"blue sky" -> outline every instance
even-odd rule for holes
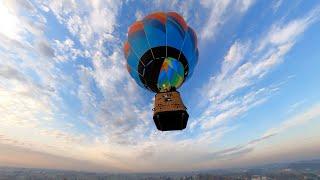
[[[320,4],[317,0],[309,1],[296,0],[292,1],[277,0],[269,1],[239,0],[195,1],[110,1],[95,0],[89,1],[8,1],[0,1],[0,115],[0,165],[116,172],[183,171],[202,169],[251,166],[269,163],[319,158],[320,138],[320,85],[319,81],[320,53]],[[199,49],[199,61],[193,75],[180,89],[181,94],[188,109],[190,116],[187,128],[183,131],[169,132],[158,132],[152,120],[152,111],[154,94],[137,86],[126,70],[126,63],[122,48],[128,28],[133,22],[154,11],[175,11],[181,14],[198,35]]]

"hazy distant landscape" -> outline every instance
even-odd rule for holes
[[[312,180],[320,179],[320,160],[311,160],[309,161],[302,161],[290,163],[286,163],[272,164],[254,168],[240,169],[206,170],[208,171],[181,172],[159,173],[131,173],[133,174],[126,173],[122,174],[110,173],[94,173],[86,172],[68,171],[56,170],[40,169],[22,168],[0,167],[0,179],[30,179],[34,180],[41,179],[66,179],[70,180],[87,179],[91,180],[110,179],[184,179],[193,179],[197,180],[204,179],[246,179],[257,180],[280,179],[308,179]]]

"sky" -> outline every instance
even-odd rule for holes
[[[301,0],[286,1],[282,0],[259,1],[249,0],[188,0],[184,1],[170,0],[139,1],[85,0],[81,1],[69,0],[42,1],[30,0],[0,0],[0,166],[47,168],[104,172],[152,172],[183,171],[255,166],[271,163],[286,162],[310,159],[318,159],[320,155],[320,79],[320,3],[316,0],[305,1]],[[187,128],[183,131],[163,132],[157,130],[152,119],[154,94],[138,86],[126,70],[126,62],[122,48],[127,36],[128,27],[134,22],[155,11],[176,11],[184,17],[189,26],[193,28],[198,35],[199,61],[192,76],[179,90],[190,115]]]

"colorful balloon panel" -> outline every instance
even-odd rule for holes
[[[183,82],[184,78],[184,68],[181,62],[173,58],[167,57],[169,58],[165,58],[161,67],[157,85],[160,92],[164,92],[169,91],[171,87],[173,87],[177,88],[181,86]]]

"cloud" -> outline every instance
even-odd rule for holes
[[[271,85],[270,87],[257,89],[253,91],[250,91],[241,97],[234,97],[223,100],[219,102],[213,102],[207,106],[200,119],[199,124],[201,121],[201,127],[205,129],[209,129],[219,125],[223,125],[226,121],[234,119],[237,117],[239,117],[252,108],[257,106],[263,103],[267,100],[277,91],[278,85]]]
[[[237,147],[228,149],[213,153],[209,155],[206,158],[214,159],[219,160],[230,160],[235,157],[240,157],[238,156],[244,155],[253,151],[254,148],[250,147],[242,146]]]
[[[209,153],[203,157],[202,162],[205,158],[207,161],[218,160],[232,160],[233,158],[237,158],[241,156],[243,156],[253,151],[256,145],[261,142],[270,138],[275,135],[269,135],[267,136],[263,136],[259,138],[254,139],[245,144],[239,145],[229,148],[218,151],[217,152]]]
[[[151,2],[147,1],[141,1],[142,4],[144,8],[136,8],[137,3],[128,1],[127,0],[126,5],[135,10],[134,11],[133,15],[137,20],[140,15],[146,15],[153,12],[160,11],[166,12],[173,11],[178,12],[186,21],[189,25],[190,24],[196,31],[201,23],[202,24],[203,19],[201,17],[201,12],[202,8],[200,5],[200,1],[195,0],[183,1],[176,0],[168,1],[160,0],[156,0]]]
[[[105,164],[101,164],[90,162],[92,161],[79,160],[51,154],[46,153],[9,145],[5,144],[0,144],[0,163],[2,166],[21,167],[45,168],[54,169],[76,170],[79,171],[91,171],[98,172],[96,171],[105,172],[119,172],[120,169],[109,166]]]
[[[208,0],[204,0],[200,2],[205,8],[209,8],[210,10],[209,15],[207,21],[203,27],[202,30],[201,35],[201,39],[204,40],[209,40],[215,37],[216,34],[223,25],[227,22],[230,17],[236,14],[239,16],[240,15],[244,14],[254,2],[253,0],[239,0],[235,1],[225,0],[214,1]]]
[[[63,111],[62,107],[63,101],[60,95],[60,90],[69,83],[64,81],[64,75],[56,65],[53,60],[54,56],[54,51],[44,33],[46,20],[34,5],[28,1],[6,1],[5,5],[11,16],[19,20],[19,26],[14,27],[16,31],[14,37],[4,33],[0,34],[0,56],[2,60],[0,64],[0,112],[2,115],[0,129],[2,136],[1,143],[53,154],[59,154],[64,151],[64,147],[73,144],[81,144],[83,141],[83,137],[80,133],[76,135],[69,131],[66,133],[63,128],[56,128],[57,122]],[[64,153],[71,157],[72,153]],[[7,20],[3,23],[10,23]]]
[[[78,96],[82,104],[82,109],[84,113],[85,114],[86,114],[93,111],[98,108],[98,106],[97,99],[95,95],[92,91],[91,86],[93,82],[94,84],[93,79],[91,75],[90,76],[91,70],[83,66],[82,65],[78,72],[78,75],[80,79],[80,84],[78,90]]]
[[[157,134],[153,137],[157,139],[150,139],[150,141],[146,141],[138,146],[131,146],[131,148],[124,147],[121,145],[114,145],[112,149],[105,144],[101,146],[103,144],[95,144],[96,149],[94,152],[99,156],[99,152],[103,151],[103,155],[108,159],[122,164],[120,169],[130,168],[126,170],[133,170],[131,166],[123,165],[127,162],[135,161],[139,160],[135,167],[146,171],[150,171],[154,170],[151,165],[157,162],[157,170],[168,170],[177,166],[181,169],[187,170],[191,168],[197,168],[202,167],[202,165],[214,162],[214,164],[220,164],[219,167],[228,166],[227,164],[234,166],[239,164],[239,159],[250,158],[252,153],[258,153],[260,144],[273,138],[281,134],[265,134],[260,137],[251,140],[246,143],[220,150],[215,151],[208,147],[206,147],[206,143],[203,141],[196,142],[194,138],[189,140],[179,141],[173,141],[165,135]],[[306,111],[296,115],[294,118],[290,118],[286,121],[298,121],[294,120],[296,117],[307,118],[306,120],[302,121],[299,120],[299,124],[308,122],[309,120],[320,116],[318,112],[319,110],[319,105],[315,105]],[[248,165],[255,163],[254,159],[247,159]],[[194,165],[186,167],[180,165],[182,164],[191,163]],[[203,140],[210,141],[207,136],[203,136]],[[87,154],[91,154],[89,146],[87,150]],[[222,132],[227,129],[221,129]],[[115,148],[117,151],[111,150]],[[140,158],[144,157],[142,161]],[[218,129],[217,133],[220,132]],[[187,148],[192,147],[194,148]]]
[[[113,33],[116,26],[116,20],[119,10],[121,6],[121,1],[109,1],[105,3],[99,0],[94,0],[90,1],[83,1],[79,2],[71,1],[55,1],[48,3],[39,3],[43,7],[48,7],[54,14],[57,18],[61,24],[64,24],[72,35],[77,37],[82,45],[82,46],[87,47],[102,47],[104,39],[109,35]]]
[[[137,20],[143,20],[141,19],[145,16],[143,16],[143,12],[139,10],[137,12],[136,10],[135,16]]]
[[[38,47],[40,53],[44,56],[49,57],[54,57],[54,51],[48,43],[49,42],[44,41],[40,41],[37,46],[37,49]]]
[[[74,44],[75,44],[74,41],[68,38],[63,41],[55,40],[54,41],[53,45],[53,49],[55,56],[55,58],[57,62],[62,62],[74,60],[80,57],[83,58],[87,58],[91,55],[90,54],[88,50],[82,50],[78,48],[76,48]]]
[[[272,4],[272,10],[275,12],[277,12],[281,5],[282,5],[283,1],[284,0],[274,0]]]
[[[3,2],[0,5],[0,9],[1,15],[0,13],[1,20],[0,18],[1,23],[0,26],[4,28],[1,28],[0,33],[1,35],[5,35],[6,37],[13,38],[17,37],[21,32],[21,29],[19,28],[17,28],[19,20],[17,17],[12,14]],[[6,23],[6,24],[3,23],[7,22]]]
[[[231,159],[240,157],[241,156],[249,153],[253,151],[258,145],[258,144],[264,142],[262,141],[267,141],[271,138],[274,138],[275,136],[279,136],[284,132],[289,129],[297,126],[300,126],[313,120],[320,118],[320,105],[318,104],[317,104],[310,107],[305,111],[297,114],[290,118],[282,122],[279,126],[269,129],[260,137],[251,140],[246,143],[229,148],[225,149],[212,153],[210,153],[204,156],[204,159],[211,159],[217,160],[222,159],[226,160],[227,159],[231,160]]]
[[[258,95],[261,89],[261,92],[265,91],[272,92],[277,87],[262,88],[253,92],[247,92],[243,99],[234,98],[234,95],[240,91],[253,85],[269,72],[273,67],[282,62],[284,57],[290,50],[296,42],[298,37],[313,23],[318,19],[317,11],[320,11],[316,8],[303,18],[296,19],[286,23],[275,23],[268,32],[266,36],[264,36],[256,41],[252,40],[243,42],[236,41],[230,48],[222,62],[220,73],[211,77],[209,83],[203,87],[203,91],[208,93],[207,97],[209,98],[208,104],[202,114],[203,128],[209,128],[217,124],[238,116],[249,110],[251,108],[264,102],[267,98]],[[226,106],[228,110],[224,111],[220,109]],[[249,100],[244,98],[246,97],[253,97]]]
[[[261,40],[256,51],[261,51],[270,46],[281,46],[287,44],[295,43],[295,42],[299,35],[301,35],[309,26],[317,21],[318,21],[319,17],[320,8],[318,7],[317,7],[307,14],[309,15],[302,18],[296,19],[289,22],[285,24],[277,23],[276,23],[272,26],[270,31],[267,34],[264,39]]]
[[[200,33],[202,34],[201,38],[204,39],[209,39],[213,37],[217,31],[217,30],[224,20],[224,17],[228,7],[230,3],[230,1],[216,1],[218,2],[210,1],[201,1],[201,2],[204,6],[205,7],[209,8],[210,6],[211,10],[207,22],[203,28],[202,32]]]
[[[248,49],[248,45],[246,44],[242,44],[237,41],[230,47],[230,48],[227,54],[224,58],[224,60],[226,63],[232,63],[232,65],[230,68],[230,65],[228,64],[225,65],[229,68],[227,69],[229,69],[236,65],[240,62],[239,61],[243,59],[245,54],[246,54]]]
[[[2,12],[5,13],[0,17],[4,18],[2,21],[4,29],[3,33],[9,37],[10,39],[21,40],[25,38],[26,38],[29,33],[33,35],[39,36],[43,33],[45,26],[46,21],[45,19],[29,1],[12,1],[4,0],[0,5],[1,8],[3,8]],[[27,12],[27,14],[23,14],[23,12]]]
[[[1,67],[0,65],[0,77],[2,77],[6,79],[12,79],[17,80],[21,82],[25,82],[27,81],[25,77],[20,72],[13,68],[9,66],[2,65]]]
[[[294,103],[291,105],[290,106],[287,111],[287,113],[291,113],[297,110],[297,109],[302,107],[302,105],[303,105],[308,101],[305,99],[300,101],[299,101],[295,103]]]
[[[75,3],[70,2],[57,1],[41,5],[44,7],[48,7],[53,13],[61,24],[66,27],[72,36],[62,40],[54,40],[53,47],[56,57],[57,63],[68,63],[67,61],[78,59],[80,57],[84,57],[88,63],[76,67],[76,78],[80,79],[75,90],[77,97],[80,101],[83,115],[87,116],[84,121],[96,134],[101,141],[109,143],[122,144],[122,145],[135,144],[145,138],[144,134],[154,128],[147,119],[150,119],[146,112],[152,109],[140,96],[137,86],[125,70],[126,68],[121,45],[119,39],[120,34],[114,31],[120,26],[117,22],[119,16],[119,12],[122,6],[121,2],[114,2],[104,3],[100,1],[84,2]],[[76,44],[78,39],[81,44]]]
[[[278,134],[290,128],[303,124],[320,117],[320,105],[317,104],[313,106],[306,111],[299,114],[287,120],[280,124],[280,126],[273,128],[269,130],[265,133],[265,137],[266,136],[273,134]]]
[[[76,94],[80,101],[84,114],[90,117],[86,122],[92,128],[100,134],[100,138],[104,139],[107,135],[109,141],[116,142],[120,142],[124,141],[129,142],[135,140],[127,137],[127,133],[136,128],[138,117],[141,110],[134,106],[135,101],[129,102],[128,98],[124,98],[122,94],[131,93],[137,95],[134,89],[135,85],[124,70],[125,66],[122,55],[122,50],[119,43],[113,40],[120,37],[114,31],[118,26],[117,22],[118,14],[122,3],[119,1],[105,3],[101,1],[81,2],[76,3],[72,1],[68,2],[62,1],[54,1],[56,2],[45,3],[39,2],[44,9],[49,9],[56,17],[59,22],[68,29],[72,37],[64,40],[54,40],[53,47],[57,63],[66,63],[71,60],[75,60],[80,57],[84,57],[90,66],[86,64],[78,66],[75,78],[79,78],[79,86],[76,90]],[[76,42],[72,39],[79,40],[81,46],[75,47]],[[104,47],[107,41],[111,44],[108,48]],[[94,84],[94,90],[92,89]]]

